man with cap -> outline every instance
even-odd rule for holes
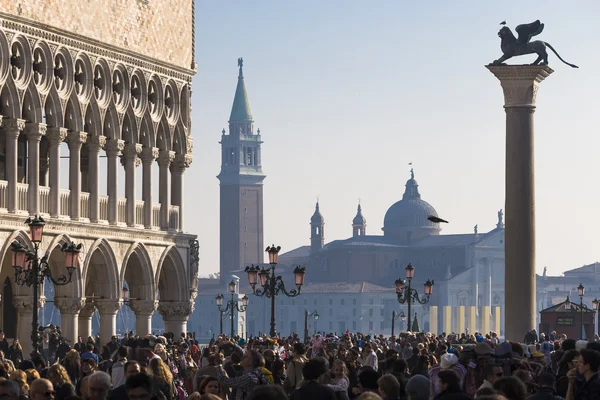
[[[463,365],[458,362],[458,358],[455,354],[451,353],[446,353],[441,356],[439,364],[436,364],[430,368],[429,373],[429,377],[431,381],[433,386],[434,396],[436,396],[441,392],[441,388],[439,386],[439,382],[438,375],[440,371],[447,370],[451,370],[455,372],[460,379],[460,386],[463,387],[465,378],[467,374],[467,370]]]

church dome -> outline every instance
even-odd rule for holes
[[[411,177],[406,184],[406,189],[402,199],[391,206],[385,214],[383,231],[385,235],[394,235],[411,230],[421,230],[430,231],[429,234],[437,234],[440,230],[439,223],[435,223],[428,220],[428,216],[439,216],[432,205],[422,199],[418,189],[418,185],[415,179],[413,170],[411,168]]]
[[[363,225],[367,223],[366,219],[362,214],[362,209],[360,204],[359,204],[357,209],[357,213],[353,220],[353,225]]]

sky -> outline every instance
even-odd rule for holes
[[[491,2],[458,0],[433,2],[328,0],[250,1],[196,1],[196,59],[199,68],[193,81],[192,120],[195,159],[185,175],[185,230],[199,235],[202,276],[219,270],[219,207],[220,133],[227,125],[237,81],[237,58],[244,57],[244,76],[255,124],[261,131],[264,180],[264,243],[282,245],[282,252],[310,243],[310,220],[317,197],[325,220],[325,242],[351,237],[351,224],[360,197],[369,235],[381,235],[385,211],[402,197],[412,161],[421,194],[449,222],[441,233],[471,233],[477,223],[480,233],[494,229],[498,210],[504,208],[505,124],[502,88],[484,65],[500,57],[499,23],[505,19],[510,28],[539,19],[546,25],[538,39],[551,43],[564,59],[581,67],[573,70],[550,53],[549,64],[556,71],[540,85],[535,116],[535,156],[537,252],[536,269],[540,274],[546,265],[551,276],[599,260],[598,243],[600,167],[598,163],[600,104],[597,94],[600,77],[592,70],[598,65],[597,42],[600,32],[600,4],[596,1],[513,1]],[[534,55],[511,61],[518,64],[533,62]]]

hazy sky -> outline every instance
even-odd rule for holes
[[[537,272],[547,266],[551,275],[598,260],[598,207],[600,176],[598,121],[600,113],[597,48],[600,35],[600,4],[596,1],[500,1],[438,1],[434,2],[322,0],[282,1],[196,1],[196,56],[199,68],[193,84],[193,110],[194,162],[186,174],[186,230],[199,234],[202,275],[219,270],[219,209],[220,131],[227,126],[237,79],[237,57],[243,57],[245,79],[256,127],[261,129],[263,142],[265,245],[274,242],[287,251],[310,242],[309,220],[319,196],[327,242],[351,236],[351,223],[360,197],[369,235],[380,235],[386,210],[402,196],[412,160],[422,197],[436,208],[438,214],[451,222],[441,233],[469,233],[477,223],[481,234],[494,228],[499,208],[504,208],[505,119],[501,86],[484,65],[500,57],[499,22],[505,19],[510,27],[540,19],[547,26],[538,38],[551,43],[564,59],[582,67],[574,70],[560,62],[552,52],[549,59],[555,73],[542,83],[537,100],[535,156],[536,168]],[[517,60],[517,64],[534,61],[534,55]]]

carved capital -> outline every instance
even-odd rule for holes
[[[554,71],[549,66],[534,65],[513,65],[509,66],[486,66],[500,81],[503,89],[505,101],[505,107],[535,107],[536,97],[540,83]]]
[[[178,169],[182,172],[187,168],[189,167],[192,161],[192,156],[189,154],[178,154],[175,157],[173,165],[172,163],[172,168]]]
[[[68,145],[69,149],[69,150],[74,151],[80,150],[82,146],[86,141],[87,137],[87,133],[82,131],[72,131],[67,134],[66,141]]]
[[[51,146],[59,146],[65,139],[67,135],[68,131],[66,128],[54,127],[52,127],[47,129],[47,131],[46,136]]]
[[[138,156],[141,152],[143,146],[138,143],[128,143],[124,145],[122,161],[123,164],[128,161],[134,161],[134,166],[139,166],[140,160]]]
[[[92,135],[87,138],[87,143],[89,151],[92,152],[92,151],[99,152],[99,150],[105,146],[106,142],[106,137],[102,135],[98,136]]]
[[[175,152],[171,151],[159,151],[159,156],[157,160],[159,165],[159,166],[169,168],[171,164],[175,158]]]
[[[42,136],[46,135],[47,129],[46,124],[38,123],[27,123],[25,129],[25,134],[29,142],[40,142],[42,137]]]
[[[64,314],[75,314],[79,313],[82,308],[86,305],[85,299],[81,298],[73,298],[65,297],[57,298],[55,297],[54,305]]]
[[[148,163],[146,162],[153,163],[159,156],[159,149],[155,147],[145,147],[144,149],[143,147],[141,154],[141,158],[143,163]]]
[[[90,301],[86,301],[83,306],[79,313],[79,317],[89,318],[93,315],[96,310],[96,308],[95,303]]]
[[[132,300],[129,302],[129,306],[135,314],[137,316],[148,316],[152,315],[158,306],[158,300]]]
[[[117,156],[119,152],[123,151],[124,147],[124,141],[122,140],[114,139],[110,139],[106,141],[105,150],[108,156]]]
[[[8,119],[3,119],[2,127],[4,130],[6,135],[9,135],[13,137],[19,137],[20,132],[24,130],[26,124],[26,120],[20,119],[6,118]]]
[[[99,300],[95,302],[95,304],[101,316],[104,315],[115,315],[123,304],[122,301],[115,299],[108,300]]]
[[[14,296],[13,300],[13,304],[19,313],[24,314],[32,314],[34,310],[33,297],[29,295],[30,296]],[[39,300],[38,305],[38,311],[45,303],[45,297],[41,296]]]
[[[186,319],[193,313],[194,309],[194,303],[191,301],[185,301],[181,302],[160,302],[158,306],[158,312],[162,315],[164,320],[179,320]]]

